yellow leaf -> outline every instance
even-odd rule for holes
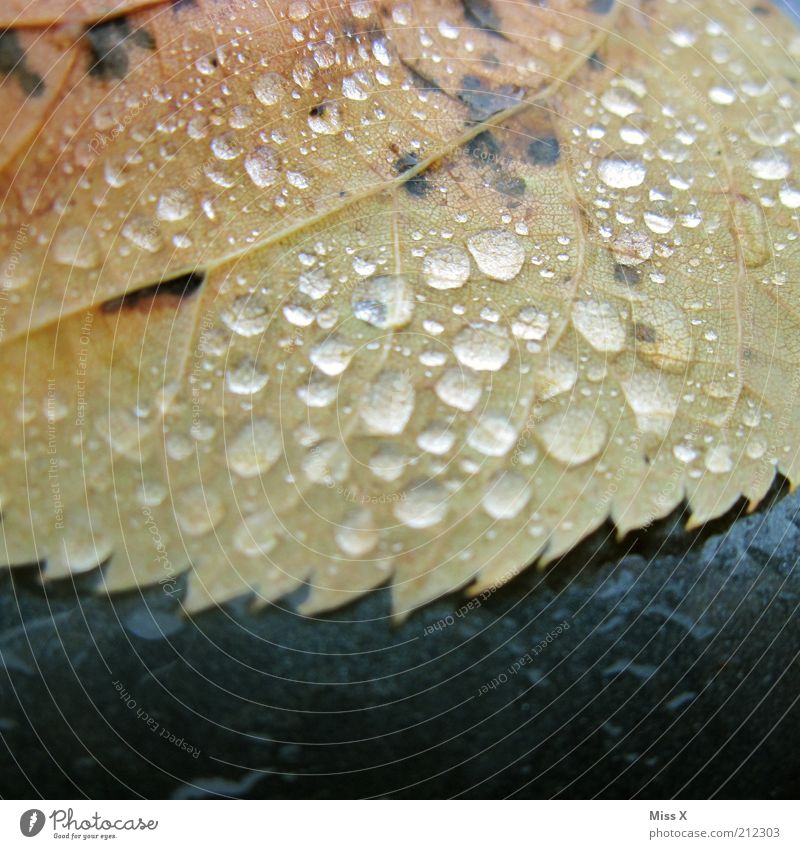
[[[649,525],[687,499],[694,525],[720,515],[742,496],[757,504],[778,472],[798,480],[798,168],[796,68],[800,39],[784,18],[762,5],[754,14],[735,4],[623,4],[591,0],[350,3],[290,2],[220,4],[40,2],[15,25],[0,40],[6,115],[0,120],[3,408],[0,414],[4,564],[44,561],[47,579],[105,566],[100,586],[109,591],[160,582],[169,593],[187,569],[190,612],[249,592],[263,605],[307,584],[304,613],[328,610],[390,581],[396,617],[461,586],[475,592],[505,582],[534,560],[552,561],[611,517],[621,532]]]

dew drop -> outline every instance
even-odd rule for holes
[[[608,187],[623,189],[638,187],[643,183],[646,176],[646,167],[642,162],[636,159],[628,159],[617,156],[610,156],[599,162],[598,173],[600,178]]]
[[[554,414],[540,423],[536,431],[539,441],[550,456],[567,466],[578,466],[598,456],[605,447],[608,436],[607,424],[590,410],[578,409],[572,407]]]
[[[232,303],[221,311],[220,316],[225,325],[234,332],[244,337],[250,337],[262,334],[267,328],[270,318],[266,305],[253,295],[240,295]]]
[[[511,343],[504,331],[493,323],[477,322],[464,328],[456,337],[453,344],[453,349],[458,360],[464,365],[477,371],[496,371],[502,368],[508,361],[511,349]]]
[[[447,422],[433,422],[422,431],[417,438],[417,444],[419,448],[431,454],[437,455],[445,455],[452,447],[456,437]]]
[[[245,478],[253,477],[268,471],[282,453],[282,439],[280,431],[270,419],[261,418],[244,425],[226,446],[226,461],[229,468],[239,476]]]
[[[475,234],[468,241],[467,246],[481,272],[491,279],[506,282],[513,280],[518,274],[521,269],[525,259],[525,253],[519,238],[514,234],[504,230],[494,229]]]
[[[394,370],[387,370],[380,373],[364,394],[359,410],[361,417],[371,432],[376,434],[395,435],[402,433],[413,412],[415,397],[414,387],[408,374]]]
[[[411,528],[426,528],[437,524],[445,517],[447,509],[447,491],[444,486],[435,481],[428,480],[414,482],[396,504],[394,510],[396,517],[407,526]]]
[[[351,360],[354,352],[352,347],[347,341],[337,334],[333,334],[312,348],[309,357],[311,362],[324,373],[330,376],[335,376],[344,372]]]
[[[489,483],[488,488],[482,499],[482,505],[487,514],[496,520],[512,519],[519,515],[530,499],[530,491],[526,479],[518,473],[513,471],[502,471],[495,474]]]
[[[101,258],[94,236],[84,229],[76,226],[61,231],[53,242],[53,259],[60,264],[85,269],[91,269],[97,267]]]
[[[504,456],[511,450],[517,439],[517,431],[505,416],[497,412],[489,411],[481,416],[469,434],[467,439],[468,445],[486,456]]]
[[[161,194],[158,201],[156,211],[156,215],[160,220],[167,221],[177,221],[182,220],[189,216],[192,210],[194,203],[193,195],[185,189],[179,187],[175,187],[167,190]]]
[[[263,145],[254,149],[246,158],[244,162],[245,170],[252,181],[258,188],[264,188],[276,183],[278,176],[278,159],[274,149],[268,146]]]
[[[355,288],[352,297],[352,306],[355,317],[375,327],[382,329],[391,329],[405,326],[411,319],[414,302],[413,291],[405,279],[398,275],[385,275],[361,281]]]
[[[748,166],[751,175],[760,180],[771,181],[784,180],[791,172],[791,165],[787,155],[778,149],[768,148],[763,150],[751,159]]]
[[[262,370],[252,358],[244,357],[234,366],[226,369],[226,385],[231,392],[242,395],[251,395],[260,391],[268,383],[268,375],[266,371]]]
[[[470,262],[468,254],[463,249],[456,246],[444,246],[434,250],[425,257],[422,264],[422,272],[426,283],[433,288],[441,290],[459,288],[467,282],[470,274]]]
[[[477,403],[482,393],[482,384],[480,378],[469,370],[454,368],[446,371],[437,382],[435,390],[438,397],[446,404],[457,409],[467,412],[471,411]]]
[[[262,75],[256,81],[253,87],[254,96],[264,105],[271,106],[277,103],[284,97],[286,90],[286,82],[279,74],[270,72]]]
[[[364,557],[376,547],[379,541],[379,533],[376,529],[372,512],[365,508],[358,508],[349,512],[343,519],[341,525],[335,530],[335,539],[341,550],[350,557]]]

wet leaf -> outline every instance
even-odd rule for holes
[[[44,30],[7,29],[0,50],[7,110],[0,149],[3,196],[2,458],[3,557],[8,566],[44,560],[48,579],[104,567],[100,586],[108,591],[161,582],[169,593],[187,569],[189,611],[251,592],[261,605],[306,585],[301,612],[322,612],[390,581],[397,616],[460,586],[476,592],[506,581],[531,562],[549,563],[610,518],[622,534],[664,516],[686,499],[695,525],[721,515],[743,496],[757,505],[777,473],[797,480],[798,316],[798,37],[788,22],[765,5],[671,4],[448,2],[227,4],[199,1],[134,8],[96,24],[99,5],[84,2],[78,17]],[[67,4],[42,2],[39,22],[63,20]]]

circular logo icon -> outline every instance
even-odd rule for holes
[[[38,835],[45,825],[45,815],[41,810],[35,809],[31,809],[24,812],[20,818],[20,829],[22,834],[28,837],[32,837]]]

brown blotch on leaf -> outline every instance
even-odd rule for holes
[[[645,323],[634,323],[634,335],[637,341],[644,343],[653,344],[657,341],[657,336],[653,328]]]
[[[90,53],[89,74],[102,79],[122,79],[127,75],[130,63],[128,52],[131,45],[153,50],[156,46],[154,37],[145,29],[132,30],[125,16],[96,24],[88,28],[86,32]]]
[[[19,41],[17,32],[13,30],[5,30],[0,32],[0,74],[7,75],[14,75],[25,93],[31,96],[40,96],[44,90],[44,83],[40,76],[29,69],[26,63],[25,52]]]

